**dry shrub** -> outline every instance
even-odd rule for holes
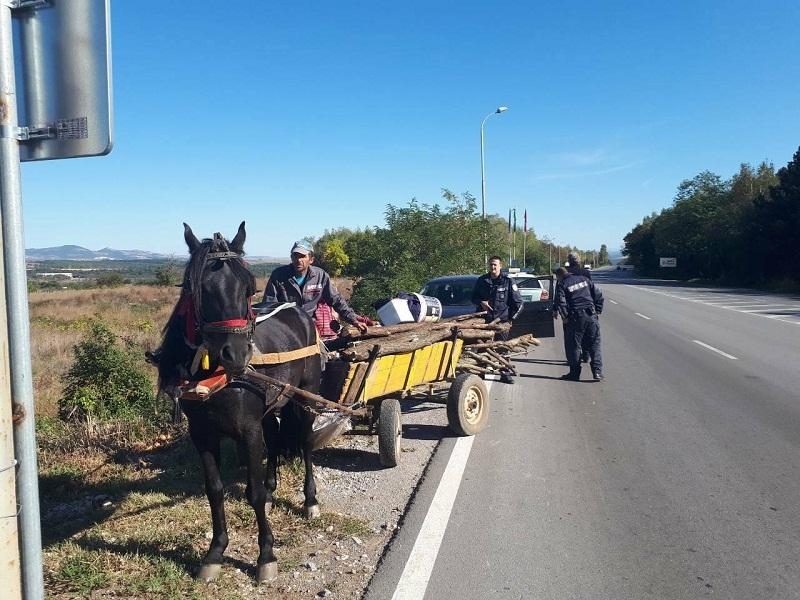
[[[53,416],[58,413],[58,401],[64,388],[64,378],[73,360],[73,348],[87,331],[93,318],[100,318],[118,336],[131,342],[142,351],[154,349],[160,341],[161,329],[166,322],[179,295],[179,287],[126,285],[121,287],[99,290],[61,290],[32,292],[29,297],[32,375],[37,414]],[[152,369],[151,379],[155,389],[156,369]]]

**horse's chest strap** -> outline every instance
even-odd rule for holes
[[[303,348],[287,351],[254,354],[250,361],[250,365],[270,365],[286,363],[303,358],[316,355],[320,353],[319,343],[315,342],[314,344]]]

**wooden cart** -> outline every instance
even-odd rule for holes
[[[458,435],[474,435],[485,427],[488,419],[489,399],[487,388],[483,380],[474,374],[456,374],[456,367],[463,348],[463,340],[454,336],[453,339],[436,342],[408,352],[380,355],[380,347],[375,345],[366,361],[329,360],[326,365],[321,392],[322,396],[333,401],[356,416],[364,416],[377,433],[381,465],[394,467],[399,459],[402,430],[400,400],[422,386],[450,382],[447,399],[448,426]]]

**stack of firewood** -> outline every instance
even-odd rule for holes
[[[496,333],[508,330],[511,324],[495,322],[486,323],[482,313],[475,313],[435,322],[409,323],[371,328],[363,334],[354,327],[348,327],[342,339],[348,341],[347,345],[338,350],[339,358],[350,361],[366,361],[374,351],[379,356],[409,352],[444,340],[460,338],[464,340],[461,357],[457,365],[458,370],[479,374],[514,371],[509,356],[526,352],[531,345],[540,345],[540,341],[532,335],[524,335],[504,341],[494,340]]]

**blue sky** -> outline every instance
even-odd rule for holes
[[[744,163],[786,165],[800,145],[800,5],[796,1],[662,2],[365,2],[148,2],[115,0],[111,6],[115,149],[107,156],[22,164],[22,187],[25,246],[31,248],[76,244],[95,250],[106,247],[185,255],[182,222],[188,222],[200,238],[218,231],[231,238],[242,219],[248,223],[247,253],[254,256],[287,256],[293,240],[337,227],[363,228],[383,225],[386,205],[405,206],[412,197],[426,203],[439,202],[441,187],[481,198],[480,123],[500,104],[510,109],[485,121],[486,213],[505,216],[516,207],[520,228],[523,210],[536,234],[584,249],[620,248],[623,236],[647,215],[671,205],[679,182],[708,169],[727,179]]]

